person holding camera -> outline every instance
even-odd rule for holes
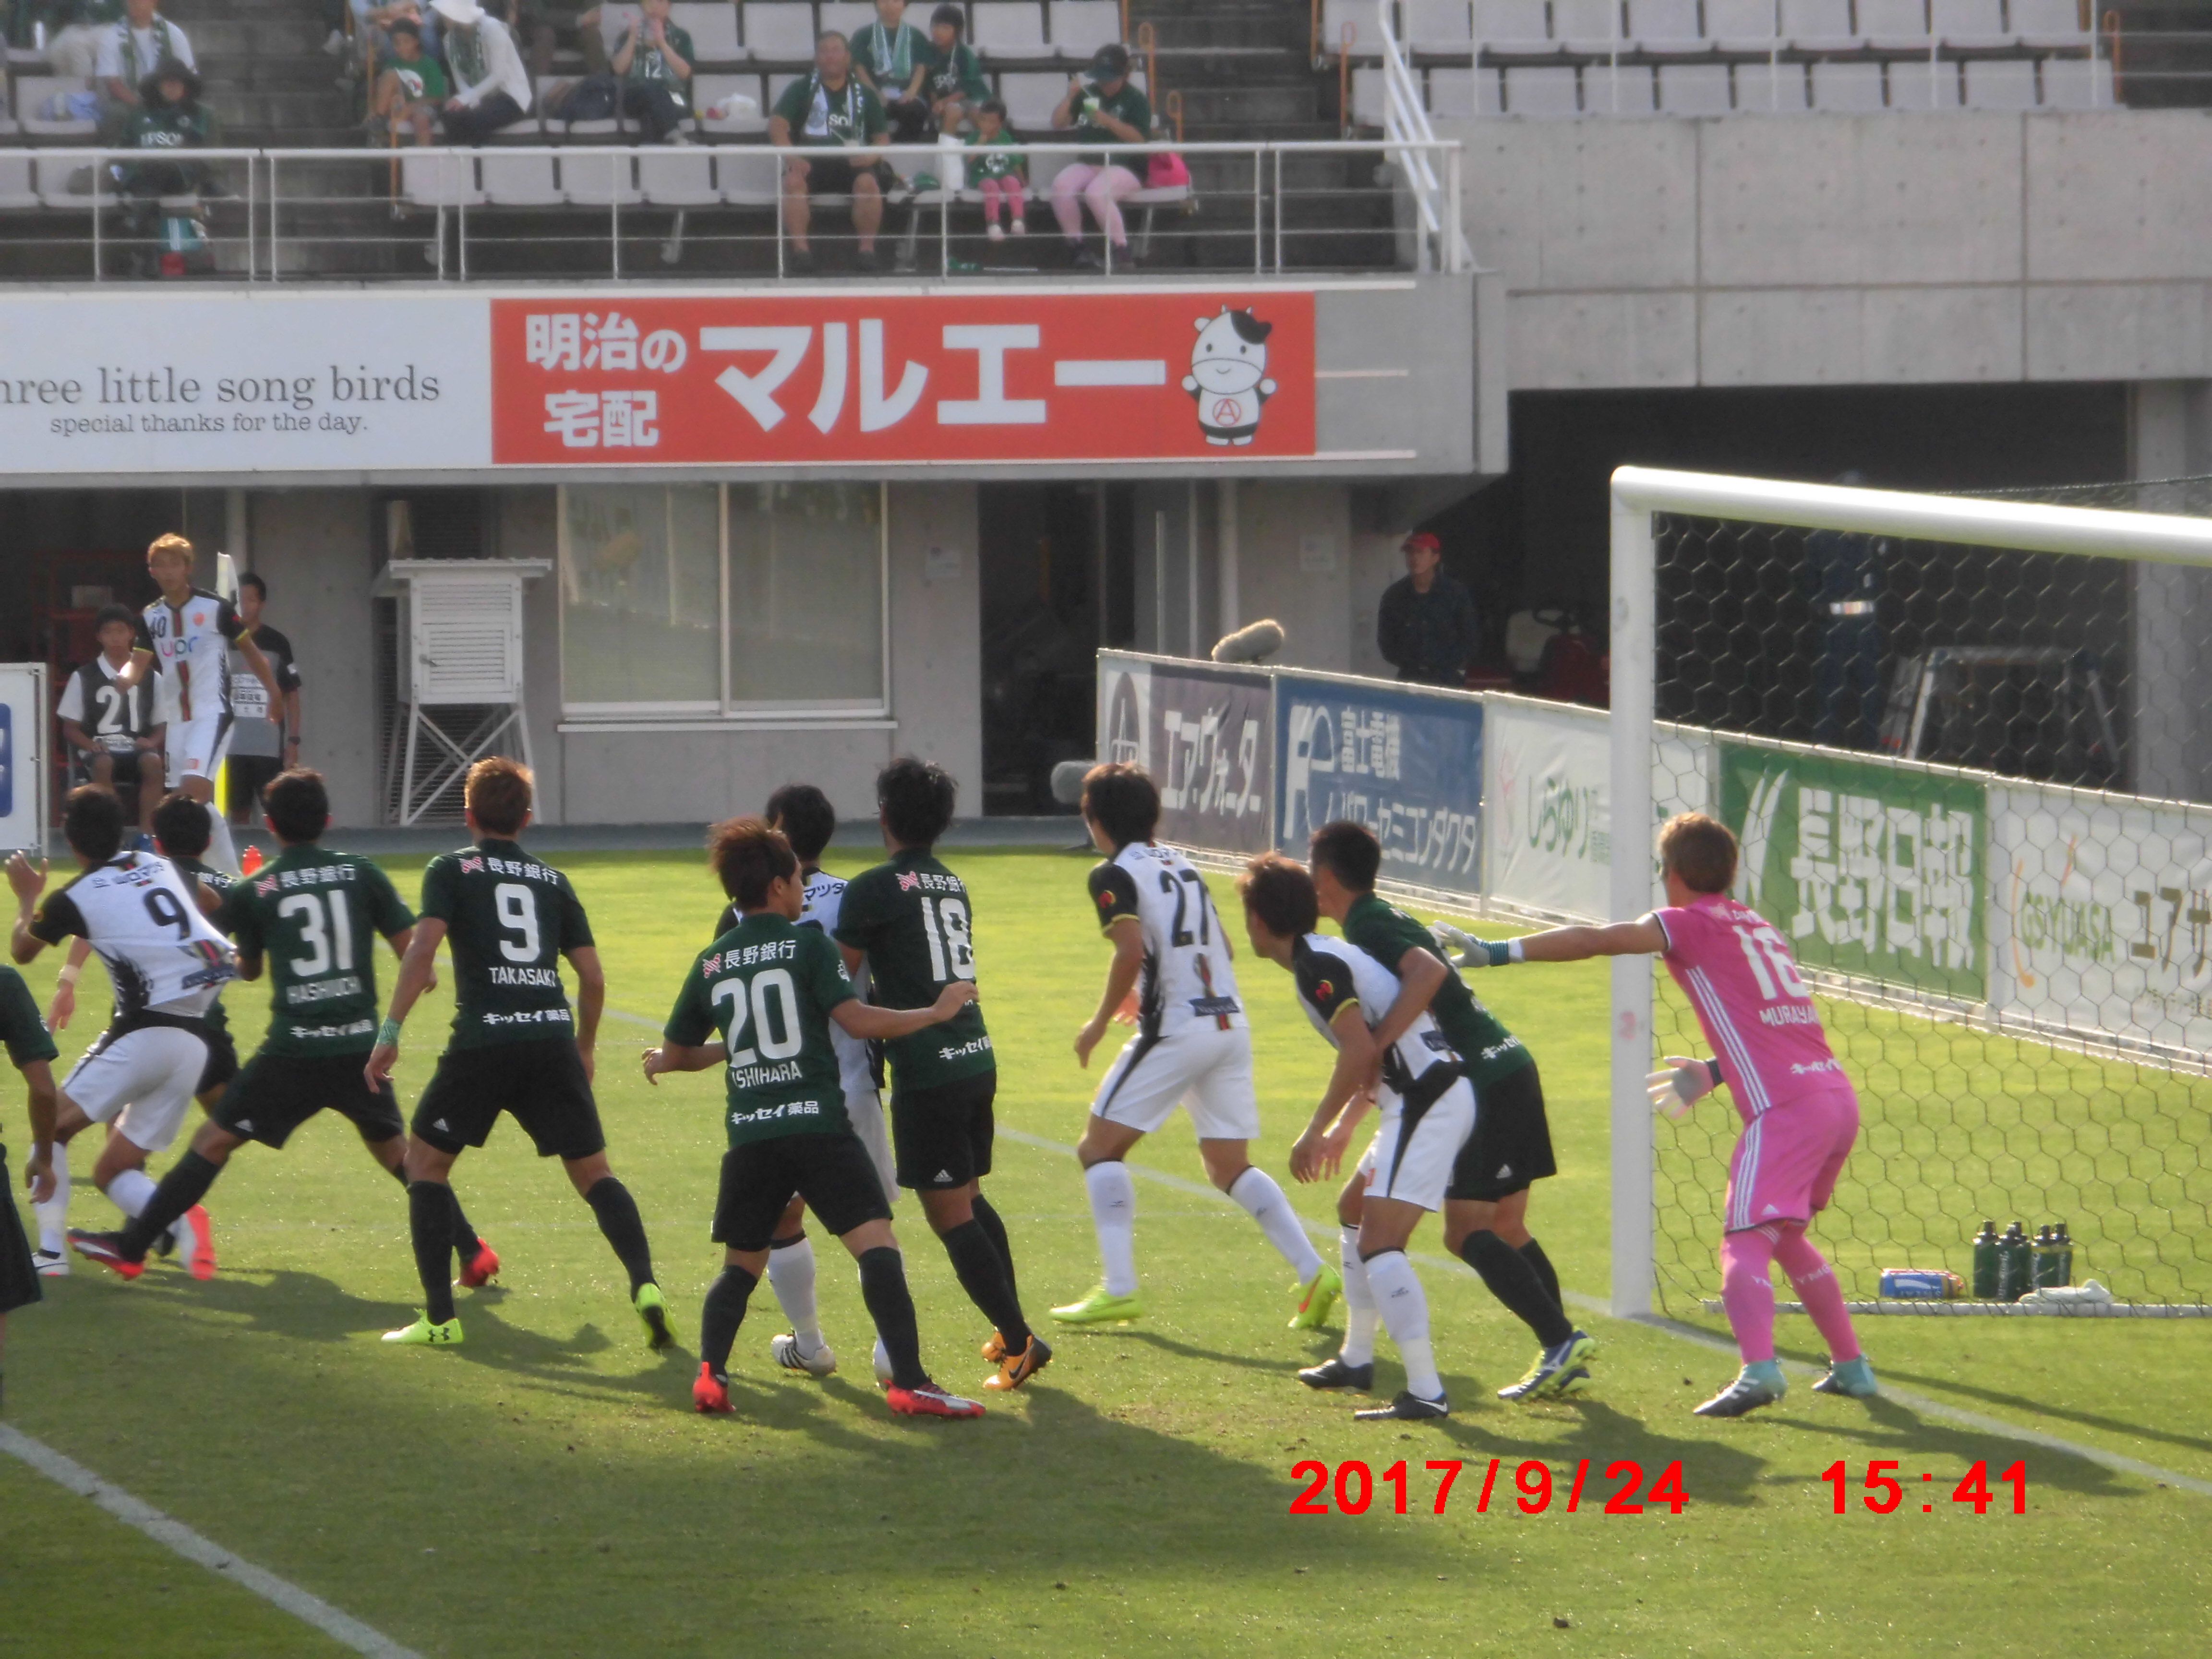
[[[1123,45],[1109,44],[1100,47],[1085,74],[1071,79],[1067,93],[1052,114],[1054,130],[1074,129],[1079,143],[1142,144],[1151,139],[1152,116],[1147,97],[1130,82],[1130,57]],[[1082,155],[1053,180],[1053,208],[1078,270],[1105,270],[1106,263],[1084,246],[1079,199],[1089,204],[1093,216],[1111,246],[1112,264],[1125,268],[1133,263],[1119,201],[1143,187],[1139,173],[1103,153]]]

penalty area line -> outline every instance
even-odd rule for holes
[[[212,1571],[368,1659],[421,1659],[420,1656],[313,1595],[234,1553],[40,1441],[5,1425],[0,1425],[0,1450],[70,1492],[89,1498],[104,1511],[181,1557]]]

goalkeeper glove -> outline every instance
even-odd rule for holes
[[[1694,1103],[1720,1084],[1722,1078],[1718,1061],[1668,1056],[1666,1069],[1653,1072],[1647,1077],[1647,1091],[1655,1108],[1676,1121],[1687,1115]]]
[[[1520,958],[1518,950],[1519,940],[1496,942],[1477,939],[1447,923],[1438,922],[1432,925],[1431,933],[1449,963],[1464,969],[1504,966]]]

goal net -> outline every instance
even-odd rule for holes
[[[1947,1268],[1972,1282],[1973,1238],[1984,1222],[2067,1227],[2074,1284],[2094,1278],[2124,1304],[2202,1310],[2212,1296],[2212,531],[2185,481],[2147,501],[1966,499],[1623,469],[1613,477],[1611,914],[1629,919],[1656,902],[1656,861],[1629,827],[1698,808],[1728,823],[1744,849],[1735,894],[1784,933],[1815,990],[1831,1041],[1859,1093],[1863,1128],[1833,1203],[1814,1229],[1852,1300],[1873,1301],[1883,1268]],[[1623,957],[1613,977],[1613,1291],[1616,1311],[1686,1310],[1717,1294],[1721,1210],[1737,1120],[1717,1102],[1674,1123],[1650,1113],[1642,1080],[1659,1056],[1705,1052],[1694,1016],[1662,967]]]

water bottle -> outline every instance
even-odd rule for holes
[[[2057,1285],[2070,1285],[2074,1279],[2074,1247],[2065,1222],[2057,1224],[2055,1232]]]
[[[1998,1243],[1996,1300],[2002,1302],[2018,1301],[2030,1288],[2033,1247],[2021,1221],[2014,1219]]]
[[[2063,1282],[2057,1278],[2057,1255],[2054,1231],[2047,1223],[2034,1237],[2031,1247],[2031,1287],[2038,1290]]]
[[[1999,1237],[1992,1219],[1984,1219],[1981,1231],[1972,1240],[1972,1294],[1976,1301],[1986,1302],[1998,1300]]]

